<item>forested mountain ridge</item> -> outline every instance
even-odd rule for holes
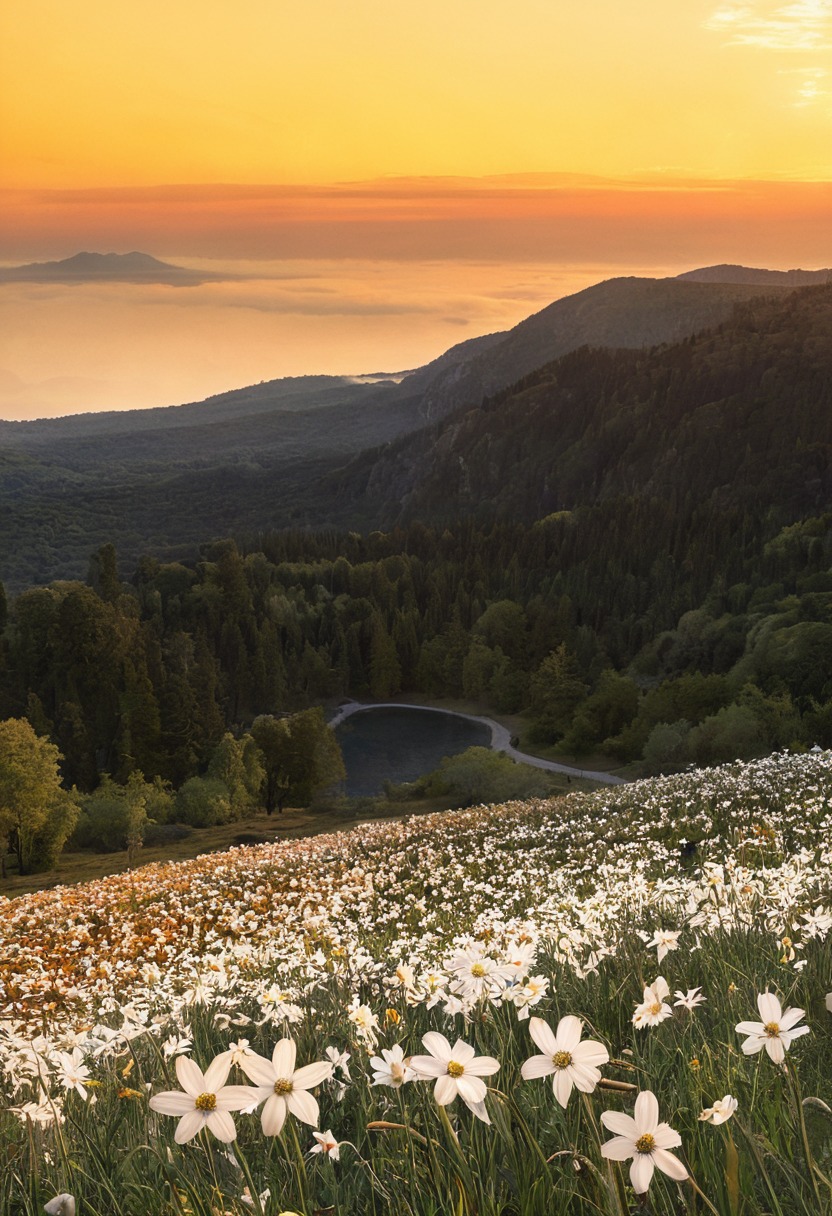
[[[584,348],[549,364],[474,409],[458,411],[434,426],[357,459],[328,482],[346,520],[352,504],[390,524],[415,519],[445,521],[469,513],[482,520],[497,517],[534,520],[552,513],[624,498],[664,501],[674,514],[704,507],[749,509],[788,518],[827,509],[832,497],[832,285],[801,289],[785,297],[745,303],[723,326],[675,344],[644,352]]]
[[[347,695],[383,699],[404,691],[467,698],[501,712],[531,713],[539,741],[585,752],[597,748],[655,770],[761,754],[775,747],[832,743],[832,284],[744,304],[723,327],[651,351],[578,350],[540,369],[516,386],[296,490],[347,521],[341,530],[256,531],[256,504],[246,542],[205,542],[196,561],[147,557],[118,565],[114,547],[104,545],[89,565],[87,583],[64,580],[0,601],[0,717],[22,717],[61,748],[65,781],[92,791],[105,772],[124,783],[136,772],[181,784],[202,773],[227,729],[241,731],[258,715],[292,711]],[[389,524],[360,536],[354,522],[362,510]]]
[[[728,317],[738,300],[785,291],[778,287],[617,278],[558,301],[505,334],[493,334],[460,344],[418,371],[369,383],[346,377],[308,377],[263,383],[181,407],[85,415],[27,423],[0,423],[0,575],[12,590],[54,578],[83,575],[90,551],[111,540],[130,561],[146,551],[191,556],[205,539],[285,526],[314,526],[346,519],[324,476],[358,453],[410,433],[462,404],[478,405],[484,393],[503,388],[556,355],[588,343],[638,348],[691,333]],[[361,503],[354,524],[373,527],[378,521]]]

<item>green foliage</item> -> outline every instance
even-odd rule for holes
[[[4,858],[9,842],[16,853],[19,871],[23,874],[50,867],[59,854],[74,825],[78,812],[77,805],[69,794],[61,788],[59,770],[60,754],[53,744],[35,734],[29,722],[23,719],[11,719],[0,722],[0,853]]]
[[[166,823],[173,813],[174,799],[159,779],[147,783],[140,772],[134,772],[123,785],[105,775],[94,793],[80,797],[81,812],[72,837],[72,843],[79,848],[89,848],[99,852],[113,852],[125,849],[135,851],[141,844],[151,823]]]
[[[549,790],[549,783],[543,771],[515,762],[510,756],[482,747],[472,747],[457,755],[445,758],[436,771],[421,782],[429,796],[439,795],[451,797],[455,806],[462,807],[541,796]]]
[[[195,827],[206,827],[230,822],[235,817],[229,790],[223,782],[209,777],[193,777],[184,783],[177,792],[173,809],[173,815],[175,822]]]
[[[333,732],[327,725],[321,707],[315,707],[279,720],[271,715],[261,715],[252,723],[251,734],[261,753],[264,778],[262,789],[265,808],[270,815],[276,809],[281,813],[285,805],[308,806],[315,794],[327,790],[344,780],[345,772],[340,748]]]

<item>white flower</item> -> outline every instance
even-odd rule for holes
[[[50,1216],[75,1216],[76,1210],[76,1203],[74,1197],[68,1193],[61,1193],[49,1201],[44,1206],[44,1211]]]
[[[67,1089],[74,1089],[83,1099],[87,1100],[88,1092],[84,1084],[89,1080],[90,1071],[83,1063],[83,1052],[76,1046],[71,1053],[61,1052],[57,1053],[57,1070],[58,1078],[62,1086]]]
[[[681,1137],[666,1123],[659,1123],[659,1109],[657,1099],[651,1091],[642,1091],[636,1098],[633,1117],[617,1111],[605,1111],[600,1116],[603,1126],[614,1133],[614,1138],[601,1146],[602,1155],[608,1159],[622,1161],[631,1158],[630,1178],[634,1191],[640,1195],[647,1192],[656,1167],[676,1181],[684,1181],[688,1176],[687,1169],[668,1149],[681,1146]]]
[[[648,948],[653,947],[657,947],[657,960],[660,965],[669,951],[678,949],[678,940],[681,935],[681,931],[660,930],[655,935],[647,944]]]
[[[697,1006],[707,1000],[701,993],[701,987],[697,987],[684,993],[678,989],[674,994],[677,998],[674,1003],[674,1007],[683,1007],[689,1010],[693,1010]]]
[[[248,1086],[225,1086],[231,1064],[230,1052],[225,1052],[214,1059],[204,1075],[195,1062],[187,1056],[180,1055],[176,1059],[176,1074],[183,1091],[169,1091],[154,1095],[149,1102],[150,1108],[158,1113],[181,1116],[174,1138],[177,1144],[184,1144],[206,1127],[222,1142],[232,1142],[236,1137],[236,1128],[229,1112],[242,1110],[253,1103],[255,1092]]]
[[[825,1002],[827,1011],[832,1012],[832,993],[826,994]]]
[[[242,1037],[239,1041],[229,1043],[229,1050],[232,1064],[241,1066],[241,1062],[244,1057],[254,1054],[249,1044],[249,1040]]]
[[[240,1198],[242,1203],[250,1207],[254,1208],[254,1201],[249,1188],[246,1186]],[[270,1189],[266,1188],[263,1192],[259,1193],[260,1206],[264,1208],[271,1195]]]
[[[385,1085],[395,1088],[399,1088],[414,1077],[413,1071],[403,1053],[401,1044],[397,1044],[389,1049],[382,1049],[381,1057],[375,1056],[370,1059],[370,1065],[374,1069],[372,1085]]]
[[[565,1108],[574,1085],[581,1092],[593,1092],[601,1076],[598,1066],[608,1062],[609,1054],[603,1045],[592,1039],[581,1042],[582,1022],[578,1017],[567,1015],[561,1019],[554,1033],[546,1022],[536,1017],[530,1019],[529,1028],[533,1040],[544,1054],[534,1056],[524,1062],[520,1075],[526,1080],[553,1074],[553,1092],[560,1105]]]
[[[351,1079],[348,1063],[351,1057],[349,1052],[339,1052],[336,1047],[331,1046],[326,1048],[326,1054],[332,1066],[333,1074],[336,1069],[340,1071],[344,1079],[349,1082]]]
[[[424,1035],[422,1041],[430,1055],[412,1057],[410,1064],[419,1079],[437,1078],[433,1095],[438,1105],[448,1105],[459,1095],[475,1116],[485,1122],[491,1123],[484,1105],[487,1089],[481,1077],[495,1074],[500,1068],[499,1060],[487,1056],[477,1057],[473,1047],[461,1040],[457,1041],[452,1048],[446,1037],[434,1030]]]
[[[319,1111],[317,1100],[307,1091],[331,1077],[332,1067],[330,1062],[316,1062],[295,1070],[296,1046],[293,1040],[284,1037],[275,1047],[271,1061],[255,1053],[242,1057],[241,1068],[257,1087],[253,1092],[252,1105],[265,1101],[261,1115],[262,1132],[268,1136],[278,1136],[289,1112],[301,1121],[314,1127],[318,1125]]]
[[[309,1150],[310,1154],[323,1154],[334,1160],[339,1160],[340,1154],[340,1145],[334,1137],[331,1129],[324,1132],[315,1131],[313,1134],[317,1143]]]
[[[672,1009],[664,1000],[669,994],[669,987],[662,976],[658,976],[652,985],[645,987],[643,993],[643,1003],[637,1006],[632,1019],[633,1025],[640,1029],[650,1026],[658,1025],[667,1018],[672,1016]]]
[[[516,986],[509,990],[509,997],[517,1010],[518,1020],[524,1020],[529,1018],[529,1008],[537,1004],[544,996],[548,989],[550,980],[543,976],[532,976],[527,979],[525,984],[521,986]]]
[[[699,1117],[699,1121],[708,1121],[715,1125],[726,1122],[735,1112],[738,1106],[738,1101],[729,1094],[720,1099],[716,1100],[711,1107],[703,1110]]]
[[[736,1025],[736,1032],[749,1036],[742,1045],[742,1052],[747,1055],[756,1054],[764,1047],[770,1058],[777,1064],[783,1063],[786,1051],[794,1039],[810,1032],[808,1026],[795,1026],[804,1016],[804,1009],[790,1008],[783,1012],[780,1002],[774,994],[768,992],[757,995],[757,1003],[762,1022],[743,1021]]]

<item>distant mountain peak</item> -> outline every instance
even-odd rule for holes
[[[16,267],[0,269],[0,282],[49,282],[53,283],[122,282],[192,286],[211,281],[233,277],[183,268],[160,260],[149,254],[138,251],[126,253],[82,251],[66,259],[32,263]]]

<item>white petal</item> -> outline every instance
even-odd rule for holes
[[[655,1164],[660,1170],[673,1179],[677,1181],[684,1181],[688,1176],[688,1171],[681,1161],[672,1154],[661,1148],[656,1148],[652,1154]]]
[[[259,1086],[267,1087],[271,1089],[278,1078],[273,1063],[256,1053],[241,1057],[240,1064],[246,1075]]]
[[[668,1149],[681,1146],[681,1137],[678,1132],[673,1129],[666,1123],[660,1123],[653,1134],[656,1148],[663,1149]]]
[[[551,1055],[537,1055],[530,1058],[524,1062],[521,1068],[521,1077],[525,1080],[534,1079],[549,1075],[555,1071],[555,1067],[552,1061]]]
[[[495,1058],[487,1056],[475,1057],[468,1062],[460,1061],[465,1064],[465,1075],[482,1076],[490,1076],[500,1070],[500,1062]]]
[[[438,1105],[447,1105],[455,1099],[458,1093],[457,1081],[446,1074],[437,1078],[434,1089],[434,1097]]]
[[[294,1072],[296,1057],[296,1044],[291,1038],[284,1038],[277,1043],[273,1051],[272,1060],[275,1078],[291,1078]]]
[[[194,1096],[178,1091],[166,1091],[153,1096],[149,1099],[149,1106],[153,1111],[167,1115],[182,1116],[194,1110]]]
[[[782,1013],[780,1002],[774,994],[768,992],[757,995],[757,1003],[763,1024],[774,1022],[779,1025],[781,1019]]]
[[[573,1063],[581,1065],[587,1065],[598,1067],[609,1062],[609,1053],[602,1043],[590,1039],[579,1043],[572,1051]]]
[[[423,1036],[423,1045],[432,1056],[446,1064],[452,1059],[451,1047],[447,1038],[438,1032],[430,1031]]]
[[[223,1110],[217,1109],[208,1114],[207,1123],[208,1127],[218,1140],[228,1143],[236,1139],[236,1129],[231,1114]]]
[[[224,1086],[230,1071],[232,1054],[229,1050],[217,1056],[209,1066],[204,1075],[205,1092],[216,1094],[218,1090]]]
[[[652,1153],[636,1153],[630,1168],[630,1178],[634,1190],[638,1196],[647,1192],[654,1173],[654,1162]]]
[[[774,1063],[779,1064],[783,1063],[785,1056],[785,1046],[782,1040],[776,1037],[768,1037],[765,1042],[765,1048],[769,1056]]]
[[[193,1060],[186,1056],[181,1055],[176,1058],[175,1068],[178,1080],[183,1090],[195,1097],[202,1093],[207,1092],[202,1072]]]
[[[805,1010],[796,1008],[789,1008],[782,1015],[779,1023],[781,1030],[786,1030],[794,1032],[793,1028],[805,1015]]]
[[[216,1094],[216,1109],[226,1111],[239,1111],[258,1104],[262,1100],[259,1089],[247,1086],[223,1086]]]
[[[566,1015],[559,1021],[555,1036],[557,1045],[556,1049],[572,1053],[580,1041],[583,1025],[582,1020],[573,1015]]]
[[[316,1062],[305,1066],[295,1072],[292,1078],[293,1088],[303,1090],[310,1089],[328,1079],[332,1073],[332,1065],[328,1062]]]
[[[475,1048],[459,1038],[451,1049],[451,1059],[466,1066],[475,1056]]]
[[[194,1109],[182,1117],[176,1129],[174,1137],[176,1143],[181,1144],[185,1143],[194,1137],[201,1131],[205,1124],[205,1120],[202,1112]]]
[[[634,1118],[639,1130],[639,1134],[653,1134],[658,1126],[659,1118],[659,1107],[657,1099],[651,1090],[639,1092],[636,1099],[634,1110]]]
[[[580,1064],[573,1064],[568,1070],[576,1087],[582,1092],[588,1093],[593,1092],[601,1078],[600,1071],[593,1067]]]
[[[628,1136],[616,1136],[611,1140],[604,1142],[601,1146],[601,1154],[607,1159],[620,1161],[625,1160],[633,1156],[635,1152],[634,1141]]]
[[[486,1084],[478,1076],[469,1076],[467,1073],[455,1079],[459,1094],[468,1105],[484,1102],[487,1092]]]
[[[432,1056],[426,1056],[420,1055],[411,1057],[410,1066],[420,1077],[439,1077],[447,1075],[447,1067],[448,1061],[443,1061]]]
[[[744,1054],[748,1055],[757,1054],[768,1040],[767,1037],[761,1036],[756,1037],[752,1036],[742,1043],[741,1048]]]
[[[294,1090],[285,1096],[285,1100],[288,1110],[302,1122],[314,1127],[319,1125],[319,1108],[316,1099],[306,1090]]]
[[[762,1036],[765,1032],[764,1025],[760,1022],[744,1021],[737,1024],[735,1028],[736,1032],[740,1034]]]
[[[486,1109],[484,1101],[480,1103],[466,1103],[473,1114],[479,1119],[485,1123],[490,1125],[491,1122]]]
[[[634,1144],[640,1133],[633,1118],[623,1112],[609,1110],[601,1113],[600,1118],[602,1125],[617,1136],[629,1137]]]
[[[285,1100],[283,1096],[272,1093],[263,1108],[261,1115],[261,1123],[264,1136],[275,1136],[279,1134],[285,1121],[287,1110]]]
[[[554,1034],[546,1022],[537,1016],[529,1019],[529,1028],[532,1039],[542,1052],[550,1056],[558,1050]]]
[[[553,1078],[553,1091],[557,1100],[564,1109],[567,1105],[573,1086],[573,1081],[568,1069],[558,1069]]]

